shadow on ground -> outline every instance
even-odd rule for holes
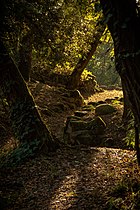
[[[99,210],[104,209],[107,199],[107,195],[110,189],[115,186],[120,179],[122,175],[127,173],[126,169],[129,164],[129,159],[132,159],[134,154],[132,151],[126,151],[115,149],[84,147],[78,147],[76,148],[62,148],[55,153],[48,157],[43,156],[30,161],[14,169],[4,169],[1,173],[1,181],[0,185],[1,191],[1,209],[13,210],[17,209],[26,210],[51,210],[55,209],[62,210]]]

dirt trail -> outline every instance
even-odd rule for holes
[[[104,148],[80,148],[69,149],[63,148],[50,156],[51,157],[41,157],[29,162],[7,174],[6,185],[1,184],[1,190],[5,185],[10,199],[13,201],[7,209],[12,210],[18,209],[23,210],[104,210],[110,198],[109,192],[117,185],[119,181],[129,173],[131,167],[136,168],[134,161],[134,152],[125,150]]]
[[[98,101],[103,101],[108,98],[112,98],[119,97],[119,98],[123,97],[123,92],[119,90],[104,90],[103,92],[97,93],[94,94],[88,97],[89,98],[85,100],[86,102],[95,101],[95,102]]]

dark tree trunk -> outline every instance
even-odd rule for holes
[[[9,55],[2,41],[0,39],[0,86],[8,102],[11,116],[11,120],[14,133],[17,139],[20,141],[21,145],[25,145],[34,155],[37,151],[41,151],[44,150],[46,151],[55,149],[55,143],[50,133],[45,124],[44,124],[36,107],[36,105],[30,93],[22,76],[18,70],[18,69]],[[25,148],[25,154],[21,154],[24,156],[27,156],[26,151],[27,151]]]
[[[98,32],[95,36],[94,39],[94,40],[91,44],[89,52],[86,55],[84,54],[77,64],[72,73],[70,76],[70,79],[68,85],[67,83],[67,88],[70,89],[77,89],[79,87],[80,81],[81,76],[83,72],[93,55],[96,50],[97,47],[99,43],[101,37],[104,31],[106,26],[105,25],[105,24],[102,25],[100,25],[98,29],[97,28]]]
[[[136,132],[140,125],[140,37],[140,18],[136,4],[136,0],[107,0],[109,1],[100,0],[103,10],[105,16],[107,21],[108,27],[111,33],[114,42],[114,46],[116,63],[116,68],[122,80],[124,85],[130,102],[131,108],[135,118],[135,127],[137,127]],[[136,143],[137,157],[140,158],[139,151],[139,143],[134,142]],[[138,159],[138,163],[140,164],[140,160]],[[138,136],[136,133],[136,137]]]
[[[32,56],[32,36],[30,32],[27,32],[27,34],[23,36],[23,37],[20,43],[19,54],[19,62],[18,66],[19,70],[23,77],[26,82],[28,82],[30,77],[31,68]]]
[[[122,88],[123,92],[124,104],[123,113],[122,120],[124,124],[124,125],[128,123],[128,122],[131,118],[131,110],[130,106],[131,108],[130,103],[126,89],[124,84],[122,80]]]

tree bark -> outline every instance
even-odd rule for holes
[[[97,30],[97,34],[94,37],[94,41],[91,43],[89,52],[86,55],[84,54],[77,64],[72,73],[70,76],[70,79],[67,85],[67,88],[70,89],[77,89],[79,87],[80,81],[81,76],[83,72],[93,55],[96,50],[97,47],[99,43],[101,37],[106,27],[104,23],[102,26],[101,24]]]
[[[131,110],[130,106],[131,108],[130,103],[126,89],[124,84],[122,80],[122,86],[123,94],[124,102],[123,113],[122,120],[124,124],[124,125],[128,123],[128,122],[131,118]]]
[[[30,32],[27,32],[27,34],[23,36],[23,37],[20,44],[19,55],[19,62],[18,66],[19,70],[23,77],[26,82],[28,82],[30,77],[31,68],[32,56],[32,36]]]
[[[27,156],[26,151],[28,154],[28,148],[32,154],[36,154],[37,151],[41,151],[45,150],[46,152],[50,150],[54,150],[55,148],[55,143],[48,129],[42,120],[32,96],[28,89],[24,80],[14,62],[9,55],[2,41],[0,39],[0,86],[6,98],[9,105],[10,113],[11,117],[11,121],[14,133],[16,137],[20,142],[22,148],[22,145],[26,146],[26,148],[24,154],[22,153],[23,156]]]
[[[140,17],[138,9],[135,0],[107,0],[109,1],[100,0],[103,11],[107,21],[108,27],[111,33],[114,43],[114,47],[116,64],[116,68],[122,80],[126,90],[130,103],[131,108],[135,118],[135,127],[139,128],[140,126],[140,69],[140,30],[139,32],[140,24]],[[137,146],[137,157],[140,157],[139,152],[139,142],[135,145]],[[140,160],[138,160],[139,165],[140,164]]]

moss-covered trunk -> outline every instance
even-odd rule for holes
[[[24,80],[18,69],[9,55],[2,41],[0,39],[0,87],[1,87],[9,105],[10,112],[12,125],[14,133],[17,139],[20,141],[21,145],[25,145],[27,147],[23,149],[25,150],[25,156],[27,155],[26,152],[28,147],[30,151],[33,154],[39,151],[45,150],[46,151],[55,149],[55,143],[50,133],[45,124],[44,124],[38,111],[36,105],[30,92],[28,89]]]
[[[139,31],[140,25],[140,17],[139,10],[137,7],[135,0],[107,0],[109,1],[100,0],[107,22],[110,31],[114,42],[115,57],[116,63],[116,68],[121,78],[127,92],[131,107],[135,117],[135,127],[140,127],[140,29]],[[140,152],[138,140],[139,135],[137,135],[138,128],[136,131],[136,147],[139,166],[140,164]]]

